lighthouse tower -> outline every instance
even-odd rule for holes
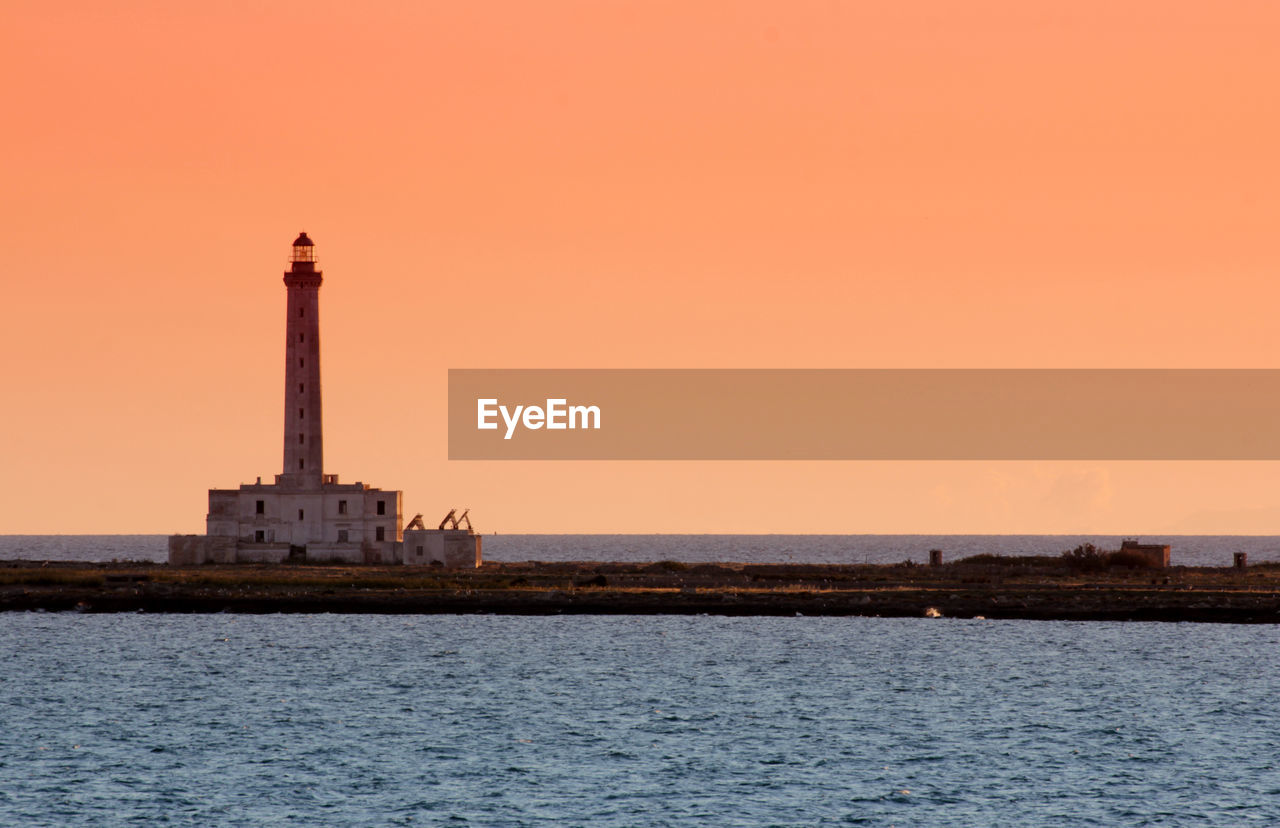
[[[284,282],[287,287],[286,323],[283,470],[278,482],[283,487],[299,490],[319,490],[323,480],[323,447],[320,368],[319,293],[323,273],[317,269],[314,244],[304,231],[293,243],[289,270],[284,273]]]

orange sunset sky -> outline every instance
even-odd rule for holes
[[[326,472],[405,492],[405,515],[469,505],[482,532],[915,532],[1280,533],[1280,463],[451,462],[446,459],[447,368],[698,367],[1280,367],[1275,321],[1280,290],[1280,5],[1270,1],[672,2],[45,2],[5,0],[0,11],[0,266],[5,310],[0,332],[0,533],[203,532],[208,490],[280,472],[286,255],[300,229],[314,237],[321,266]]]

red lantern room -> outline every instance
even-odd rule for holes
[[[290,260],[293,272],[306,271],[313,271],[316,260],[313,241],[308,237],[306,233],[302,232],[293,243]]]

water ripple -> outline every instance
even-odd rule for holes
[[[378,616],[156,616],[8,614],[0,628],[0,825],[564,825],[951,825],[1280,824],[1280,736],[1268,702],[1280,659],[1280,631],[1270,627],[827,618],[431,617],[410,622]]]

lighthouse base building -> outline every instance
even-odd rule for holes
[[[169,562],[177,564],[207,563],[277,563],[289,560],[364,563],[395,563],[403,561],[402,492],[377,489],[362,483],[339,484],[336,475],[326,475],[318,489],[299,489],[279,480],[273,484],[243,484],[237,489],[210,489],[206,536],[170,536]]]
[[[418,516],[410,532],[407,554],[401,491],[379,489],[360,482],[340,484],[337,474],[323,474],[319,333],[319,291],[323,274],[315,268],[314,243],[303,233],[294,241],[290,270],[283,276],[287,287],[284,458],[284,470],[270,483],[241,484],[238,489],[210,489],[205,535],[174,535],[169,538],[169,564],[319,562],[475,566],[480,564],[480,537],[467,526],[426,530]]]

